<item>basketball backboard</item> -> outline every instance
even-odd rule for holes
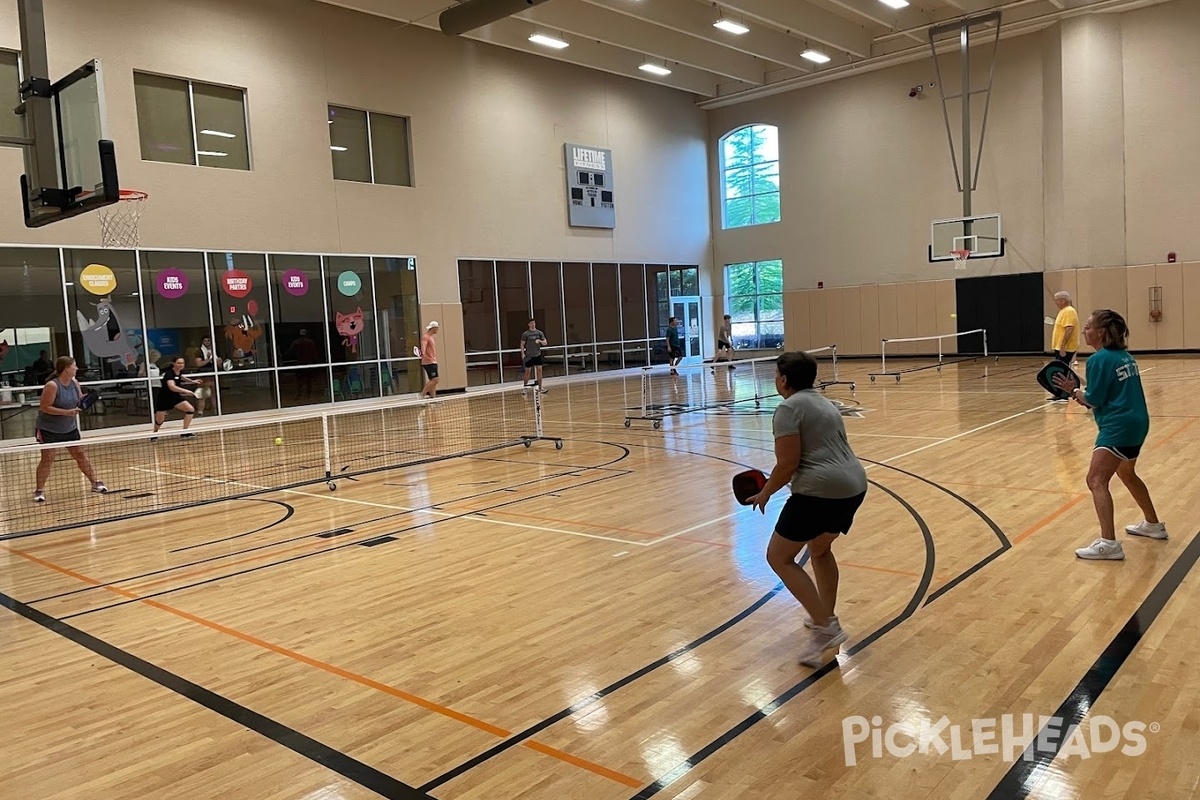
[[[25,148],[26,171],[20,180],[27,227],[38,227],[96,209],[120,200],[114,145],[108,137],[101,62],[94,59],[52,84],[45,98],[49,100],[51,114],[48,126],[38,126],[33,115],[27,115],[27,128],[32,142]]]
[[[930,262],[950,261],[954,258],[952,250],[969,250],[971,259],[1003,257],[1005,253],[1005,241],[1002,235],[1001,214],[990,214],[933,221],[931,225],[931,233],[928,257]]]

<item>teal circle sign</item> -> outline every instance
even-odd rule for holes
[[[340,293],[348,297],[352,297],[358,294],[361,289],[361,281],[358,275],[352,271],[345,271],[340,274],[337,279],[337,287]]]

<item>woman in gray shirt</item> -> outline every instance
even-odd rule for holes
[[[44,386],[40,398],[40,403],[35,425],[35,437],[40,444],[53,445],[81,441],[78,420],[83,393],[76,377],[78,366],[73,358],[65,356],[57,359],[53,375]],[[45,501],[44,487],[52,470],[55,459],[62,448],[54,447],[43,449],[36,471],[36,487],[32,499],[39,504]],[[108,490],[104,483],[97,478],[94,469],[82,447],[67,445],[66,450],[89,481],[94,492],[105,494]]]
[[[763,490],[750,501],[763,513],[770,496],[790,482],[791,494],[779,517],[767,551],[768,564],[810,615],[811,641],[799,659],[802,665],[820,667],[824,653],[848,639],[835,614],[839,572],[831,547],[839,535],[848,533],[868,488],[865,471],[849,445],[840,410],[814,388],[818,363],[804,352],[788,352],[777,358],[776,390],[784,399],[774,412],[773,424],[776,464]],[[795,560],[806,546],[809,551],[816,583]]]

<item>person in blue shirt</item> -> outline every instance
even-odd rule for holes
[[[1124,528],[1130,534],[1164,541],[1168,536],[1166,527],[1158,518],[1148,488],[1136,472],[1136,464],[1149,430],[1150,420],[1138,365],[1127,349],[1128,326],[1120,314],[1108,309],[1093,311],[1083,327],[1085,341],[1097,351],[1088,358],[1086,364],[1086,391],[1079,389],[1067,375],[1056,376],[1055,384],[1080,404],[1092,410],[1098,432],[1087,477],[1101,529],[1101,537],[1087,547],[1075,550],[1078,557],[1093,560],[1124,560],[1123,546],[1115,539],[1114,508],[1109,483],[1114,474],[1120,478],[1144,514],[1142,522]]]

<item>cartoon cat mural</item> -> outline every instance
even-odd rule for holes
[[[138,357],[134,345],[128,339],[116,310],[109,298],[105,298],[96,303],[97,315],[95,320],[89,320],[81,311],[77,310],[77,320],[80,332],[87,348],[96,356],[100,358],[119,362],[127,366],[135,366]]]
[[[351,353],[357,355],[358,336],[362,333],[364,325],[364,315],[360,306],[356,311],[348,314],[336,312],[336,331],[344,337],[342,342],[344,346],[348,347]]]

